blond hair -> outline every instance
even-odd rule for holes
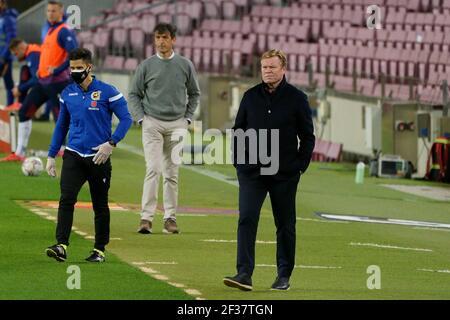
[[[273,49],[266,52],[261,56],[261,60],[268,59],[274,57],[278,57],[281,63],[281,66],[284,68],[288,67],[287,66],[287,60],[286,55],[283,51],[274,49]]]

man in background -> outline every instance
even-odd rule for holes
[[[45,105],[45,109],[43,113],[39,117],[34,120],[38,121],[49,121],[50,119],[50,114],[52,111],[52,105],[51,101],[47,101]],[[41,43],[43,43],[46,37],[48,32],[51,27],[51,24],[47,19],[41,29]],[[63,18],[63,22],[67,22],[67,17],[66,13],[64,13]],[[53,120],[56,122],[57,118]]]
[[[179,164],[173,162],[172,152],[181,141],[173,141],[172,136],[181,130],[186,130],[191,122],[194,113],[199,104],[200,91],[195,69],[191,61],[175,53],[173,49],[176,39],[176,27],[169,24],[161,23],[154,28],[154,38],[157,54],[142,62],[137,69],[129,91],[130,109],[136,121],[142,124],[142,135],[146,166],[146,174],[143,187],[141,220],[138,232],[144,234],[152,234],[152,224],[157,206],[159,180],[162,172],[164,179],[163,187],[164,205],[164,223],[163,232],[169,234],[180,233],[176,220],[176,213],[178,202],[178,182]]]
[[[8,5],[6,0],[0,0],[0,76],[3,78],[7,96],[6,106],[13,104],[14,100],[13,91],[14,83],[12,73],[12,58],[13,58],[9,49],[9,45],[12,39],[14,39],[17,35],[17,22],[18,12],[14,9],[9,9]]]
[[[21,67],[20,74],[20,81],[18,85],[13,88],[13,96],[18,99],[19,103],[23,103],[30,89],[35,86],[38,82],[37,73],[39,65],[41,48],[40,49],[40,45],[34,44],[28,44],[25,40],[18,38],[14,38],[11,42],[9,47],[11,52],[17,59],[20,62],[26,61],[26,64]]]
[[[69,57],[69,52],[78,47],[76,38],[70,27],[63,22],[64,8],[63,4],[59,1],[49,1],[47,8],[47,17],[51,26],[41,47],[41,53],[38,71],[38,84],[34,86],[23,103],[19,111],[18,140],[18,144],[15,152],[2,161],[20,162],[24,161],[28,143],[32,128],[32,119],[36,112],[46,101],[50,100],[55,121],[58,117],[59,111],[59,95],[66,86],[70,83]]]

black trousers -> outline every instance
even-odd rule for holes
[[[270,197],[276,229],[277,241],[277,269],[279,277],[290,277],[295,265],[296,235],[296,205],[295,201],[300,174],[297,174],[286,180],[278,180],[271,176],[263,176],[251,177],[241,173],[238,176],[240,189],[239,190],[239,214],[238,231],[237,270],[239,274],[245,273],[251,276],[253,273],[255,265],[255,246],[257,231],[261,208],[268,192]]]
[[[69,239],[73,222],[74,207],[80,190],[86,181],[89,183],[91,198],[95,215],[95,244],[94,248],[103,251],[109,242],[110,228],[110,212],[108,204],[108,193],[110,186],[110,181],[112,168],[110,158],[104,165],[97,165],[92,161],[93,157],[84,158],[72,151],[66,150],[63,157],[63,164],[60,183],[61,195],[59,205],[56,238],[59,244],[69,245]]]

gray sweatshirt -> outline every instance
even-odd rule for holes
[[[135,121],[140,121],[147,115],[163,121],[172,121],[177,120],[183,117],[192,119],[194,113],[199,104],[200,96],[200,90],[194,66],[191,61],[175,53],[172,59],[162,59],[155,55],[147,59],[140,64],[137,69],[129,90],[129,104],[131,113]]]

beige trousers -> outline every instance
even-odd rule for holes
[[[162,121],[146,115],[142,124],[142,138],[146,164],[146,175],[144,181],[142,200],[142,211],[141,218],[145,220],[152,221],[157,207],[159,184],[161,173],[163,174],[163,188],[164,220],[171,219],[176,220],[176,213],[178,201],[178,173],[181,162],[181,156],[183,141],[187,131],[188,122],[185,118],[173,121]]]

